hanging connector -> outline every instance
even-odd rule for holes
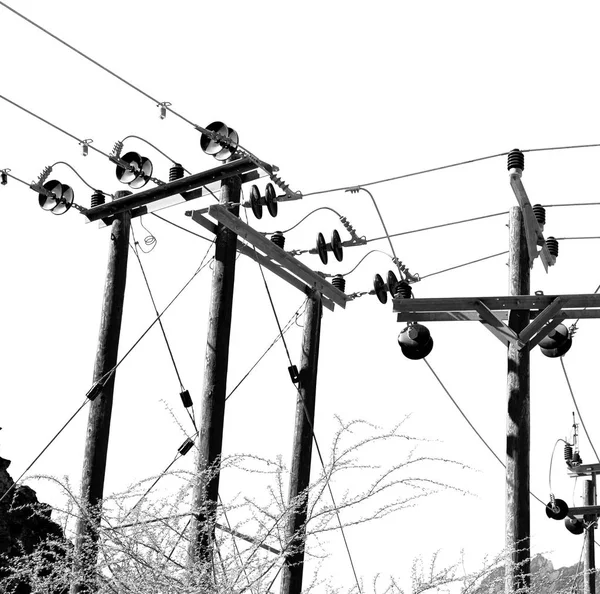
[[[82,148],[82,154],[84,157],[88,155],[89,151],[89,146],[93,141],[93,139],[85,139],[79,143]]]
[[[575,418],[575,412],[572,413],[573,419],[573,451],[570,467],[579,466],[583,463],[579,453],[578,425]]]
[[[185,456],[190,450],[193,446],[193,442],[191,438],[187,438],[183,443],[178,449],[178,451],[181,456]]]
[[[163,120],[166,118],[167,112],[167,107],[173,105],[169,102],[162,102],[157,104],[157,105],[160,109],[160,119]]]
[[[12,170],[8,168],[7,168],[0,170],[0,181],[1,185],[7,185],[8,181],[8,173]]]

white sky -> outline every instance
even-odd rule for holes
[[[292,189],[306,192],[354,185],[505,151],[599,142],[597,117],[599,94],[596,75],[598,5],[591,2],[565,3],[329,2],[128,3],[20,0],[14,7],[201,126],[220,119],[239,132],[241,143],[265,161],[277,164]],[[463,420],[424,363],[405,360],[395,342],[400,326],[390,308],[369,295],[324,315],[315,429],[321,445],[329,444],[337,415],[389,426],[411,413],[408,429],[415,436],[440,440],[425,450],[470,464],[477,472],[438,467],[430,474],[474,494],[433,498],[384,522],[347,531],[359,576],[408,574],[411,557],[441,549],[445,560],[455,559],[463,547],[474,566],[485,552],[496,553],[504,544],[504,471]],[[0,236],[4,285],[2,292],[1,455],[12,460],[11,473],[16,479],[80,403],[91,382],[106,262],[107,230],[86,223],[75,210],[59,218],[39,209],[35,193],[13,180],[0,190],[2,213]],[[216,161],[200,152],[198,133],[170,114],[163,122],[151,102],[0,6],[0,93],[106,152],[127,134],[142,136],[195,172],[216,166]],[[144,340],[118,371],[106,488],[112,491],[164,469],[184,438],[159,400],[169,401],[184,424],[176,379],[158,328]],[[392,233],[508,210],[516,202],[509,185],[505,156],[475,164],[370,187]],[[505,425],[506,359],[504,347],[478,323],[429,323],[436,344],[428,360],[490,446],[503,458]],[[246,452],[289,460],[295,396],[282,346],[278,344],[227,405],[224,453]],[[93,151],[84,159],[76,142],[5,102],[0,102],[0,167],[27,181],[35,180],[45,165],[67,160],[91,184],[112,192],[120,189],[111,163]],[[394,239],[395,251],[413,273],[427,274],[507,249],[506,216]],[[573,406],[559,361],[544,358],[537,348],[532,354],[532,490],[547,501],[549,460],[555,441],[569,433]],[[528,153],[523,181],[532,201],[549,205],[599,200],[598,149]],[[230,364],[232,387],[278,332],[256,263],[239,258]],[[210,276],[206,270],[163,319],[186,387],[200,401]],[[164,306],[194,271],[207,245],[151,217],[144,218],[159,244],[143,261],[159,304]],[[557,265],[546,275],[538,260],[532,272],[532,289],[551,293],[592,293],[600,282],[595,265],[598,241],[562,241]],[[278,220],[248,218],[261,231],[288,228],[318,206],[330,206],[349,218],[360,236],[382,236],[381,225],[367,195],[332,192],[281,205]],[[598,436],[597,322],[583,320],[565,364],[591,437]],[[416,297],[506,295],[506,257],[427,278],[413,288]],[[81,413],[32,470],[79,480],[88,411]],[[556,566],[578,562],[581,543],[532,500],[533,552],[548,552]],[[131,257],[121,344],[123,353],[154,318],[136,260]],[[561,237],[598,235],[598,207],[548,208],[546,234]],[[309,249],[318,231],[343,230],[334,214],[322,210],[287,235],[286,248]],[[370,290],[372,277],[391,268],[387,257],[374,253],[347,280],[347,292]],[[286,321],[303,300],[302,295],[268,273],[279,317]],[[352,586],[352,577],[339,536],[330,538],[331,562],[325,568],[339,586]],[[367,251],[367,247],[346,250],[344,261],[324,268],[316,255],[302,257],[306,265],[328,272],[347,272]],[[564,469],[558,449],[552,491],[571,504],[573,486]],[[129,140],[125,147],[151,157],[157,177],[167,179],[169,162],[144,144]],[[55,177],[75,188],[75,201],[87,206],[90,192],[68,169],[57,167]],[[188,205],[160,213],[194,231],[201,231],[182,215]],[[286,339],[297,363],[302,330],[295,328]],[[46,483],[35,483],[41,500],[54,496]],[[582,458],[592,462],[594,453],[583,438]],[[381,463],[393,462],[399,452],[389,449]],[[223,479],[224,493],[241,490]],[[385,241],[368,246],[390,251]],[[192,468],[192,455],[181,461]]]

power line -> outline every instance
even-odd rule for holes
[[[425,357],[423,360],[434,376],[444,391],[458,410],[468,424],[481,441],[501,465],[506,469],[506,464],[501,460],[495,452],[470,421],[459,405],[450,393],[440,378],[429,363]],[[536,499],[536,500],[544,505],[546,505],[540,498],[530,491],[530,495]]]
[[[465,223],[509,214],[508,211],[503,211],[497,213],[469,218],[457,221],[449,222],[417,229],[390,234],[389,237],[396,237],[441,228]],[[387,239],[387,236],[384,236],[372,238],[366,240],[367,243]]]
[[[66,428],[70,423],[85,406],[88,402],[87,397],[85,400],[48,443],[18,478],[4,493],[0,498],[0,502],[15,488],[17,484],[39,459],[45,452],[50,446],[59,436]]]
[[[419,281],[429,277],[440,274],[457,269],[463,267],[467,266],[499,256],[507,254],[509,250],[506,250],[501,252],[484,257],[461,264],[448,268],[438,271],[421,276],[419,276]]]
[[[449,164],[396,176],[351,186],[345,186],[329,189],[311,192],[303,194],[304,197],[339,191],[345,191],[353,188],[370,186],[425,174],[465,165],[492,159],[508,155],[509,151],[495,154]],[[600,144],[586,144],[582,145],[575,145],[529,149],[522,150],[523,153],[530,152],[534,152],[575,149],[600,147]]]
[[[153,212],[152,215],[153,216],[179,229],[200,238],[212,243],[214,240],[203,236],[173,222],[167,219],[160,216]]]
[[[563,357],[560,357],[561,364],[568,387],[570,393],[575,407],[585,433],[589,443],[598,461],[600,462],[600,458],[598,455],[588,432],[582,416],[579,409],[568,375],[564,364]]]

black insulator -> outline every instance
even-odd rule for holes
[[[394,297],[399,298],[410,299],[412,296],[412,289],[408,282],[404,280],[400,280],[395,286],[393,290],[394,294]]]
[[[186,455],[193,446],[193,442],[191,438],[187,438],[184,442],[178,449],[179,454],[182,456]]]
[[[184,177],[184,169],[182,165],[178,163],[174,163],[174,164],[169,170],[169,182],[171,182]]]
[[[104,193],[100,191],[96,191],[92,194],[91,199],[91,208],[104,204],[106,199]]]
[[[569,444],[565,444],[564,449],[564,458],[566,462],[570,463],[572,459],[573,453],[573,447]]]
[[[572,466],[578,466],[582,464],[582,460],[579,453],[578,452],[574,452],[572,459]]]
[[[0,173],[1,184],[3,185],[7,185],[8,179],[8,174],[4,171]]]
[[[554,501],[549,502],[546,507],[546,515],[550,518],[556,520],[561,520],[565,518],[568,514],[569,510],[568,506],[564,500],[558,499],[554,499]]]
[[[104,386],[104,383],[100,382],[96,382],[90,389],[86,394],[86,397],[91,401],[95,400],[95,399],[101,392]]]
[[[557,240],[553,237],[548,237],[546,240],[546,245],[548,249],[548,250],[552,256],[556,257],[558,256],[559,248],[558,240]]]
[[[299,382],[299,373],[298,369],[296,365],[292,365],[288,367],[288,371],[292,382],[295,384]]]
[[[193,403],[191,396],[188,390],[183,390],[180,394],[181,399],[184,407],[187,408],[192,407]]]
[[[514,149],[508,153],[508,169],[509,171],[514,168],[524,170],[524,154],[518,149]]]
[[[345,278],[342,275],[338,274],[339,275],[335,275],[332,279],[332,285],[336,288],[343,292],[345,292],[346,282]]]
[[[276,231],[271,237],[271,241],[276,245],[282,249],[284,248],[285,242],[285,238],[282,232],[278,231]]]
[[[543,227],[545,225],[546,221],[546,213],[545,208],[541,205],[536,203],[533,207],[533,211],[536,219],[539,225]]]
[[[566,517],[564,521],[566,527],[568,531],[575,535],[581,535],[584,531],[584,524],[582,520],[577,518]]]

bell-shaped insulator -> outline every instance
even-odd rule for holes
[[[421,359],[429,355],[433,347],[433,340],[428,329],[422,324],[415,323],[408,326],[401,331],[398,337],[398,342],[403,354],[408,358],[414,360]]]
[[[582,520],[577,518],[566,517],[564,522],[566,527],[568,531],[575,535],[581,535],[584,531],[584,524]]]
[[[546,513],[547,517],[556,520],[560,520],[564,519],[567,515],[569,510],[568,506],[564,500],[558,499],[554,499],[554,501],[549,502],[546,507]]]
[[[239,136],[237,132],[232,128],[228,128],[227,135],[228,143],[222,145],[223,148],[216,154],[214,155],[215,159],[220,161],[224,161],[230,158],[234,154],[237,149],[239,142]]]
[[[572,338],[568,329],[564,324],[560,324],[538,343],[541,351],[546,357],[555,358],[563,356],[572,347]]]
[[[118,180],[122,183],[127,184],[134,189],[138,189],[144,186],[149,180],[152,174],[153,168],[151,161],[147,158],[142,156],[138,153],[133,151],[127,153],[119,159],[125,164],[118,164],[116,168],[116,175]]]
[[[48,191],[51,195],[44,193],[39,193],[38,198],[38,202],[41,208],[51,212],[56,215],[60,215],[66,213],[72,206],[74,199],[74,192],[70,186],[63,184],[56,180],[52,180],[43,184],[43,188]]]

